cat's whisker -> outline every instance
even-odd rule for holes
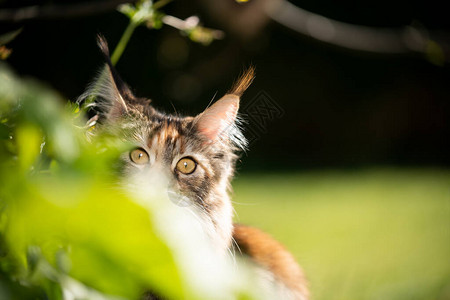
[[[201,116],[195,119],[194,120],[191,127],[189,131],[190,134],[195,128],[196,123],[201,119]],[[216,96],[218,92],[216,91],[213,96],[212,98],[206,107],[205,110],[209,108],[212,104],[213,103]]]
[[[197,199],[201,202],[202,206],[201,204],[200,208],[205,211],[206,214],[207,212],[205,208],[205,203],[202,196],[198,195],[195,195]]]
[[[206,107],[205,110],[209,108],[213,102],[218,92],[219,91],[216,91],[212,98]]]
[[[179,117],[179,115],[172,101],[169,101],[171,105],[174,110],[176,116]]]
[[[241,255],[243,254],[239,245],[233,236],[231,238],[232,242],[236,247]]]
[[[236,258],[235,251],[233,247],[230,247],[227,249],[230,256],[233,262],[233,266],[236,266],[237,264]]]
[[[230,201],[234,204],[249,206],[252,206],[259,205],[259,203],[247,203],[234,201]]]
[[[232,206],[233,216],[235,216],[235,217],[239,222],[239,216],[235,208],[233,207],[235,206]]]

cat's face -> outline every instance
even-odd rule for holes
[[[233,173],[237,150],[245,146],[245,140],[235,124],[239,105],[239,97],[253,78],[252,70],[243,77],[231,92],[217,101],[203,112],[194,117],[181,117],[160,113],[151,105],[149,100],[134,97],[129,89],[120,79],[113,67],[108,63],[96,86],[81,97],[95,95],[98,115],[98,130],[106,130],[133,144],[133,148],[121,156],[121,173],[128,186],[132,188],[142,185],[163,187],[173,204],[196,213],[204,230],[219,249],[226,249],[230,245],[232,230],[232,207],[228,194],[229,184]]]
[[[155,111],[148,115],[143,115],[135,112],[141,110],[140,104],[128,108],[128,117],[119,121],[125,127],[127,132],[126,137],[134,146],[130,151],[122,155],[122,173],[128,186],[132,188],[147,185],[164,189],[167,193],[168,198],[173,204],[195,213],[204,230],[219,248],[224,249],[229,246],[232,227],[232,208],[227,191],[233,171],[235,158],[234,146],[224,141],[212,141],[200,131],[198,127],[201,117],[194,118],[190,117],[182,118],[162,114]]]

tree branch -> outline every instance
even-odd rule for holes
[[[436,59],[438,55],[443,60],[448,60],[449,49],[447,46],[450,40],[446,39],[442,39],[438,32],[431,32],[411,26],[406,26],[402,28],[380,28],[357,25],[342,22],[325,17],[305,10],[292,4],[285,0],[280,0],[276,1],[268,1],[265,10],[268,16],[275,21],[295,31],[323,42],[342,47],[354,50],[386,54],[395,54],[411,52],[421,53],[427,55],[431,60]]]
[[[109,11],[115,10],[118,5],[125,3],[136,2],[136,0],[107,0],[98,2],[94,1],[72,4],[67,4],[65,5],[59,4],[43,6],[31,6],[15,9],[0,9],[0,22],[8,22],[17,23],[31,20],[65,18],[71,18],[83,16],[93,15]]]

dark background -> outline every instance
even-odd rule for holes
[[[182,19],[197,14],[205,26],[225,31],[226,37],[207,46],[197,44],[182,36],[177,29],[165,26],[160,30],[150,30],[142,26],[137,29],[117,66],[118,71],[138,96],[151,97],[155,106],[169,112],[177,111],[184,114],[196,114],[206,107],[216,93],[216,99],[224,94],[244,68],[252,64],[256,67],[257,75],[253,84],[242,98],[242,106],[252,103],[261,92],[285,112],[281,116],[268,119],[262,131],[249,117],[247,135],[256,138],[251,144],[249,152],[242,157],[241,170],[275,168],[286,169],[309,168],[350,168],[380,165],[435,166],[448,167],[450,163],[449,149],[450,125],[450,68],[447,62],[433,63],[423,55],[411,53],[397,54],[379,54],[355,51],[326,44],[295,32],[269,20],[238,23],[240,15],[258,5],[258,0],[240,4],[230,0],[217,1],[228,3],[222,17],[213,14],[204,0],[190,1],[174,1],[161,10]],[[0,31],[5,32],[22,27],[22,33],[8,45],[13,51],[7,62],[21,75],[35,77],[53,87],[68,99],[74,100],[80,95],[102,65],[102,59],[96,45],[96,34],[102,32],[114,49],[129,20],[116,10],[99,14],[67,18],[53,18],[27,21],[18,23],[0,22]],[[445,9],[433,2],[344,1],[306,0],[292,2],[300,7],[333,19],[354,24],[381,27],[399,27],[413,24],[445,34],[450,33],[450,22]],[[0,1],[0,8],[11,8],[37,4],[48,5],[70,3],[69,1],[30,1]]]

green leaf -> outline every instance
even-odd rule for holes
[[[24,171],[29,171],[36,160],[40,152],[40,146],[42,142],[43,138],[41,132],[37,127],[30,124],[24,124],[18,128],[15,134],[18,151],[18,157],[20,168]]]

